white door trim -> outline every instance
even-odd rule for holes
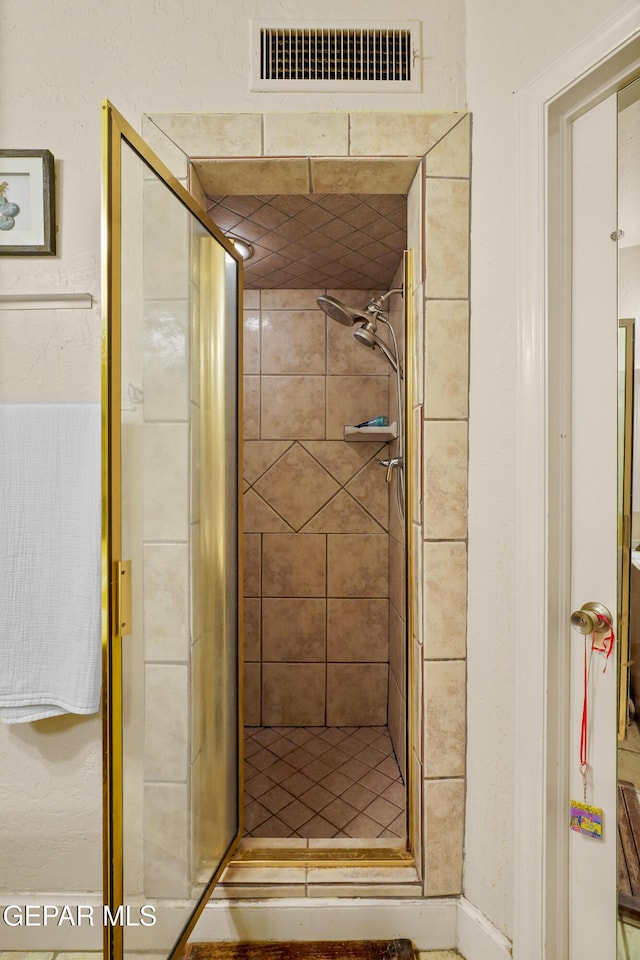
[[[567,167],[571,120],[630,80],[640,65],[640,8],[635,0],[516,95],[518,123],[518,227],[517,512],[515,697],[515,825],[514,957],[520,960],[559,960],[567,956],[568,832],[566,825],[568,767],[566,703],[568,660],[564,644],[555,641],[566,633],[569,503],[567,498],[568,460],[561,445],[562,423],[568,409],[565,388],[571,374],[567,347],[571,313],[566,309],[569,260],[558,239],[569,208],[570,188]],[[550,264],[560,266],[550,277]]]
[[[512,944],[501,932],[490,923],[483,913],[462,896],[458,901],[457,920],[457,935],[456,948],[466,960],[509,960],[512,956]]]

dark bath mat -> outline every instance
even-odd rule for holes
[[[194,943],[187,945],[183,960],[416,960],[417,952],[409,939],[392,940],[352,941],[318,941],[231,943]]]

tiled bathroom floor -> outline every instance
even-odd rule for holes
[[[403,838],[406,834],[405,789],[387,727],[245,727],[245,835],[249,837],[280,838],[294,837],[311,838]]]

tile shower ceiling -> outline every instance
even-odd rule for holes
[[[244,264],[245,287],[249,289],[264,288],[289,288],[384,289],[390,286],[406,245],[406,196],[399,194],[336,195],[309,194],[303,195],[251,196],[210,196],[209,214],[224,233],[237,236],[250,242],[254,250],[253,257]]]

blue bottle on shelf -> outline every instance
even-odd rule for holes
[[[387,416],[379,416],[374,418],[355,425],[356,428],[369,427],[382,427],[390,425]]]

